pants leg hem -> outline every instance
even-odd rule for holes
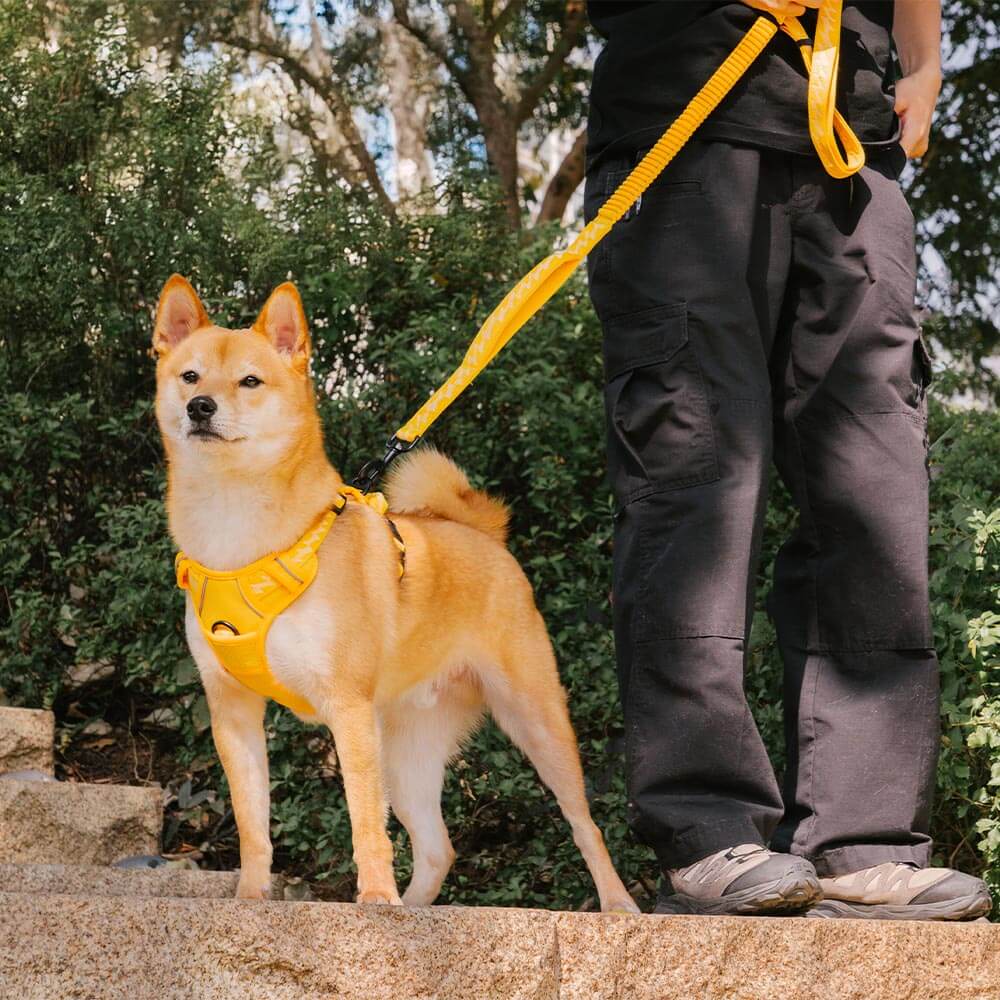
[[[738,845],[751,843],[764,846],[764,838],[749,816],[712,823],[705,823],[673,837],[667,845],[652,844],[663,871],[686,867],[715,853]]]
[[[920,845],[903,845],[863,844],[847,846],[824,851],[810,858],[821,877],[833,877],[847,874],[888,862],[904,863],[909,862],[925,867],[929,866],[932,846],[928,843]]]

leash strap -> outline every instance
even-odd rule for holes
[[[458,368],[389,440],[386,458],[378,462],[377,476],[395,455],[409,449],[479,374],[518,331],[549,299],[663,170],[748,69],[780,28],[768,17],[759,17],[745,36],[678,117],[602,206],[595,218],[573,239],[568,248],[545,258],[510,290],[478,331]],[[835,106],[842,0],[823,0],[818,15],[815,45],[811,45],[807,34],[797,18],[786,18],[779,26],[797,43],[809,74],[808,107],[811,138],[826,171],[836,178],[847,177],[864,165],[864,152],[860,143]],[[359,482],[364,490],[373,484]]]

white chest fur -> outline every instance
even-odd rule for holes
[[[272,623],[266,642],[266,653],[272,673],[279,682],[307,698],[319,709],[329,689],[334,668],[335,610],[323,597],[319,588],[310,587]]]

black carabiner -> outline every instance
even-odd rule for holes
[[[401,441],[394,435],[387,440],[386,445],[387,450],[381,459],[374,459],[366,463],[352,481],[351,485],[356,488],[363,494],[371,492],[392,461],[400,455],[410,451],[420,440],[419,436],[409,442]]]

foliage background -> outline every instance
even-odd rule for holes
[[[160,781],[170,791],[164,849],[218,868],[237,865],[236,832],[207,725],[207,710],[181,634],[182,596],[172,585],[171,550],[162,509],[164,470],[152,414],[153,366],[148,350],[154,300],[165,277],[177,269],[191,277],[218,322],[245,325],[279,281],[297,279],[312,323],[329,453],[340,469],[350,474],[449,371],[499,293],[550,249],[554,228],[512,231],[509,204],[481,165],[456,163],[403,213],[390,214],[360,186],[332,182],[307,148],[293,164],[276,146],[274,120],[250,113],[233,98],[240,68],[220,49],[151,72],[130,18],[137,5],[82,3],[60,10],[58,40],[51,40],[51,5],[0,0],[0,411],[0,687],[10,704],[52,707],[57,714],[60,776],[85,780]],[[943,361],[932,401],[932,602],[943,683],[942,750],[934,827],[938,861],[982,873],[1000,889],[1000,693],[998,689],[1000,520],[1000,421],[991,406],[959,409],[945,401],[967,390],[988,402],[996,390],[984,361],[994,346],[988,262],[996,256],[995,146],[970,94],[996,105],[996,49],[987,49],[969,79],[950,82],[953,114],[928,167],[909,178],[925,222],[923,249],[951,280],[924,285],[933,306],[927,325]],[[578,275],[450,412],[433,437],[483,484],[512,501],[514,551],[531,576],[554,641],[581,745],[595,817],[624,876],[645,903],[655,889],[652,856],[632,841],[624,823],[621,734],[609,623],[610,500],[603,476],[600,332]],[[571,908],[594,905],[586,873],[553,800],[504,737],[487,726],[464,752],[447,779],[444,810],[459,856],[442,898],[455,902]],[[352,884],[348,821],[329,738],[273,706],[268,709],[276,868],[308,877],[329,898],[349,898]],[[770,623],[757,612],[747,690],[778,770],[782,767],[779,662]],[[759,582],[764,595],[775,549],[795,518],[785,495],[775,486]],[[939,212],[957,198],[979,214],[950,221]],[[402,882],[409,872],[405,835],[394,825]],[[989,20],[989,3],[965,13]]]

